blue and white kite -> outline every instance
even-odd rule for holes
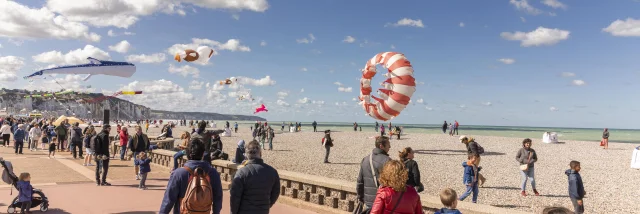
[[[63,66],[40,70],[28,76],[25,76],[24,79],[29,79],[37,76],[41,76],[45,74],[88,74],[83,80],[84,81],[88,80],[92,75],[104,75],[124,77],[131,77],[136,71],[136,67],[134,64],[127,62],[103,61],[91,57],[87,57],[90,63],[86,64]]]

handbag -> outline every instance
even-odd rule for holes
[[[524,164],[520,165],[520,170],[525,171],[529,170],[528,169],[528,163],[530,163],[530,160],[533,152],[529,152],[529,156],[528,159],[527,164]]]

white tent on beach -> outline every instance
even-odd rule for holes
[[[542,142],[545,143],[558,143],[557,133],[553,132],[545,132],[543,135]]]
[[[633,151],[631,163],[631,168],[636,169],[640,169],[640,146],[637,146]]]

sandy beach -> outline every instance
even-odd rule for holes
[[[478,136],[477,141],[484,147],[486,152],[482,157],[483,175],[488,179],[485,187],[480,189],[478,203],[538,213],[546,206],[557,206],[572,207],[568,194],[567,176],[563,173],[571,160],[579,160],[582,165],[581,173],[587,194],[584,200],[586,213],[639,213],[637,201],[640,196],[640,170],[629,169],[630,157],[635,145],[611,142],[609,150],[604,150],[595,143],[591,142],[569,141],[558,144],[543,144],[540,139],[533,139],[533,148],[537,151],[539,160],[535,165],[537,189],[542,196],[520,196],[520,174],[515,157],[523,139],[502,137]],[[330,164],[323,164],[324,151],[320,142],[323,132],[312,133],[306,128],[303,132],[277,134],[274,140],[274,151],[263,151],[264,161],[280,170],[287,170],[355,182],[357,178],[360,161],[374,148],[373,132],[333,132],[331,137],[335,140],[330,156]],[[460,194],[465,190],[462,183],[463,171],[461,164],[466,158],[466,147],[457,141],[458,137],[452,137],[442,134],[425,134],[411,133],[403,136],[400,140],[392,139],[390,155],[393,159],[398,159],[397,152],[405,147],[412,147],[416,152],[415,159],[419,165],[425,190],[422,194],[435,195],[443,188],[450,187]],[[239,139],[252,140],[249,128],[244,126],[233,137],[223,137],[224,149],[232,158]],[[174,131],[174,136],[179,136],[187,127],[177,127]],[[160,129],[150,128],[149,135],[157,134]],[[533,193],[529,184],[527,188],[528,193]]]

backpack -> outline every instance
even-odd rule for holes
[[[192,170],[188,167],[184,166],[183,168],[187,170],[189,173],[188,185],[184,197],[179,200],[181,200],[180,213],[183,214],[207,214],[211,213],[213,201],[213,195],[209,174],[199,167],[195,168],[195,170]]]

